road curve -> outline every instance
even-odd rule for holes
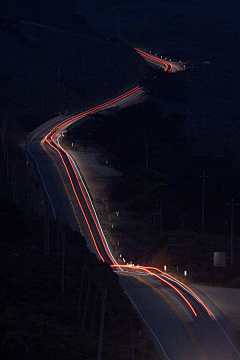
[[[118,272],[122,286],[142,319],[146,324],[154,339],[161,355],[161,359],[180,360],[197,360],[201,359],[218,360],[240,360],[240,355],[234,342],[231,338],[231,330],[223,317],[220,316],[218,310],[211,304],[207,306],[193,291],[182,283],[157,269],[131,266],[124,266],[121,260],[116,258],[103,232],[87,187],[74,160],[61,145],[62,132],[74,124],[85,120],[88,115],[114,107],[118,107],[133,101],[136,97],[140,97],[143,92],[140,86],[136,86],[126,92],[104,103],[77,114],[72,115],[43,128],[27,143],[27,149],[34,160],[49,198],[53,214],[56,218],[57,209],[61,214],[61,220],[68,222],[83,232],[89,247],[102,261],[107,262]]]

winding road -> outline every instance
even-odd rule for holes
[[[218,309],[202,294],[192,289],[176,279],[156,268],[148,268],[141,266],[125,265],[122,259],[116,257],[112,248],[102,229],[88,188],[74,159],[61,145],[61,140],[66,129],[87,120],[88,115],[116,107],[121,107],[140,99],[145,95],[141,86],[134,86],[125,92],[101,104],[76,114],[70,116],[54,119],[33,133],[31,138],[27,145],[27,149],[34,162],[49,200],[53,216],[59,212],[61,221],[66,222],[74,229],[84,234],[88,247],[99,259],[110,264],[119,276],[121,284],[140,317],[147,327],[156,344],[161,360],[240,360],[240,353],[233,339],[233,330]],[[147,61],[154,62],[169,72],[174,68],[172,64],[136,49]]]

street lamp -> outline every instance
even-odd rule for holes
[[[231,229],[231,237],[230,254],[230,263],[233,267],[233,227],[234,215],[233,211],[234,213],[234,206],[237,206],[238,204],[239,203],[234,203],[234,199],[232,197],[231,203],[227,203],[227,205],[231,206],[231,227],[230,225]]]

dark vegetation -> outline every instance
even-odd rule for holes
[[[136,359],[144,359],[148,356],[155,359],[153,346],[143,330],[142,337],[138,337],[137,333],[141,326],[120,287],[117,278],[108,265],[100,263],[88,250],[83,237],[66,226],[57,223],[50,219],[50,255],[44,255],[44,240],[46,236],[47,202],[43,188],[29,160],[18,145],[27,138],[19,124],[28,131],[60,112],[73,112],[109,97],[137,81],[139,73],[145,64],[130,48],[122,42],[104,39],[74,7],[74,3],[65,0],[57,1],[10,1],[1,1],[0,14],[1,55],[0,66],[0,81],[1,135],[5,132],[3,144],[1,144],[0,198],[1,228],[0,245],[1,249],[0,288],[0,319],[1,356],[5,359],[23,358],[28,359],[96,359],[99,331],[103,288],[107,289],[107,306],[104,331],[103,359],[127,359],[134,346]],[[65,288],[61,293],[62,252],[63,254],[62,235],[64,231],[66,240],[65,275]],[[15,122],[8,120],[14,116]]]
[[[86,19],[76,12],[69,2],[65,1],[57,2],[37,2],[25,1],[18,6],[18,2],[8,2],[4,1],[0,21],[1,46],[0,55],[0,90],[1,94],[0,101],[0,107],[16,118],[27,131],[31,131],[39,124],[52,117],[59,112],[75,112],[105,99],[135,83],[139,77],[139,73],[145,66],[143,60],[139,58],[131,48],[125,44],[104,39],[90,27]]]
[[[147,212],[155,212],[160,199],[164,202],[165,212],[165,229],[179,228],[178,216],[182,210],[188,215],[186,220],[187,228],[196,230],[200,229],[201,209],[202,181],[200,177],[205,170],[208,176],[206,180],[206,227],[208,231],[219,232],[225,234],[229,232],[229,208],[227,204],[233,196],[236,200],[240,199],[239,184],[240,173],[238,161],[232,157],[227,144],[221,156],[215,156],[211,153],[199,154],[197,140],[193,141],[187,139],[185,127],[186,120],[183,114],[171,113],[163,117],[159,104],[155,102],[148,102],[124,109],[113,115],[97,115],[81,126],[70,131],[67,135],[66,141],[71,141],[71,136],[80,140],[81,144],[91,146],[100,146],[113,155],[112,165],[124,172],[124,181],[116,186],[120,187],[119,191],[112,190],[112,199],[125,201],[132,210],[138,209],[143,214]],[[146,154],[148,159],[148,169],[146,169]],[[236,217],[240,211],[236,209]],[[236,232],[240,231],[236,224]]]
[[[165,141],[159,136],[158,152],[153,148],[156,140],[148,142],[149,168],[159,173],[158,184],[162,184],[162,176],[166,181],[166,187],[160,186],[157,196],[161,195],[163,202],[163,230],[181,229],[181,220],[178,216],[184,211],[184,222],[185,230],[201,230],[201,193],[202,179],[198,177],[205,171],[209,176],[206,180],[206,207],[205,218],[206,232],[212,232],[216,234],[230,234],[230,208],[226,205],[233,198],[239,203],[240,196],[238,187],[240,150],[239,133],[239,69],[234,65],[239,56],[239,39],[240,29],[238,20],[240,12],[240,4],[233,0],[227,3],[223,0],[215,1],[188,0],[184,2],[178,0],[170,1],[126,1],[119,3],[105,0],[100,4],[84,5],[79,3],[79,7],[90,21],[100,27],[105,28],[105,33],[117,34],[130,44],[174,60],[186,61],[187,70],[174,74],[159,74],[152,70],[150,77],[142,83],[153,97],[154,101],[158,103],[164,118],[173,113],[180,114],[183,119],[180,129],[172,129],[166,121],[166,132],[168,128],[173,132],[171,141]],[[197,262],[198,254],[204,253],[206,257],[198,255],[202,263],[209,264],[209,254],[218,249],[229,251],[230,240],[226,238],[216,241],[209,235],[203,236],[183,232],[183,237],[178,233],[164,237],[156,249],[154,240],[150,252],[144,260],[150,264],[153,257],[155,265],[161,265],[159,259],[169,260],[174,266],[184,258],[185,266]],[[139,180],[135,180],[133,188],[140,182],[141,184],[135,208],[140,212],[149,210],[142,200],[143,196],[151,181],[146,184],[142,182],[145,164],[144,141],[136,158],[136,165],[141,160],[142,172],[139,176]],[[238,222],[239,206],[235,206],[234,234],[238,236],[240,231]],[[210,269],[205,270],[198,264],[195,271],[206,280]],[[239,241],[237,237],[234,242],[236,261],[239,253]],[[95,6],[107,21],[108,27],[104,26],[101,17],[96,15]],[[159,212],[159,208],[151,201],[151,212]],[[157,119],[151,111],[146,118],[146,125],[151,117]],[[186,258],[182,252],[186,247],[191,250]],[[146,222],[151,223],[150,212]],[[210,60],[210,65],[203,64],[206,60]],[[172,256],[174,246],[177,255]],[[155,225],[160,223],[157,215]],[[130,119],[135,124],[135,115]],[[126,178],[129,172],[124,169]],[[142,127],[142,135],[146,132]],[[230,274],[232,278],[238,275]],[[229,279],[224,279],[226,285]],[[132,151],[131,145],[127,150]],[[140,130],[136,127],[136,134]],[[115,149],[114,154],[119,157]],[[148,193],[147,198],[152,199]],[[159,198],[155,202],[159,204]]]
[[[25,0],[21,1],[21,5],[18,0],[9,0],[7,1],[3,1],[1,5],[1,13],[17,21],[21,19],[28,21],[50,26],[66,30],[80,33],[84,33],[98,37],[100,37],[98,33],[90,26],[88,21],[80,13],[76,11],[73,0],[65,1],[67,0],[50,1],[44,0],[40,2],[37,0]]]
[[[180,227],[178,216],[182,210],[186,214],[185,229],[200,229],[201,180],[198,176],[205,170],[209,176],[206,183],[206,230],[224,234],[229,232],[229,208],[225,205],[233,198],[240,201],[238,185],[239,173],[239,148],[236,104],[240,103],[233,85],[238,89],[237,70],[234,65],[239,49],[239,5],[232,1],[227,3],[193,2],[125,1],[119,9],[117,1],[84,2],[91,24],[75,10],[73,2],[62,0],[57,2],[12,0],[1,2],[1,44],[0,69],[2,118],[9,112],[30,132],[37,124],[61,111],[75,111],[102,100],[137,81],[140,72],[146,68],[143,62],[126,44],[115,39],[105,40],[99,33],[99,29],[104,27],[103,35],[120,37],[135,45],[143,45],[172,58],[192,59],[198,63],[209,59],[221,65],[217,68],[201,67],[168,78],[159,75],[153,87],[151,81],[144,84],[158,102],[126,109],[113,116],[97,116],[84,126],[87,134],[81,141],[103,147],[112,154],[112,164],[124,172],[123,181],[107,190],[113,201],[123,200],[128,211],[140,210],[139,214],[144,219],[153,212],[159,212],[159,199],[163,200],[164,218],[164,229],[176,229]],[[136,333],[140,326],[118,284],[117,278],[106,265],[100,263],[87,251],[84,239],[65,225],[66,243],[65,291],[61,294],[61,241],[58,255],[58,225],[50,220],[50,256],[44,256],[44,245],[46,214],[46,200],[33,168],[26,165],[26,158],[17,145],[23,138],[22,130],[17,129],[17,124],[8,122],[9,134],[2,151],[0,176],[1,182],[0,212],[1,216],[0,325],[1,353],[5,359],[25,358],[30,359],[91,359],[96,357],[102,289],[108,288],[108,307],[105,326],[103,357],[125,359],[129,354],[130,332],[130,318],[133,319],[133,341],[137,359],[154,358],[151,343],[137,338]],[[152,252],[136,255],[146,263],[161,266],[165,260],[173,267],[184,268],[188,263],[188,270],[192,272],[192,280],[213,282],[209,274],[212,251],[229,250],[229,237],[203,235],[184,233],[164,234]],[[221,275],[223,284],[235,278],[231,285],[238,285],[239,267]],[[82,274],[84,295],[82,299],[79,319],[77,313]],[[156,214],[154,228],[158,232],[159,218]],[[236,220],[234,231],[239,234],[238,222]],[[146,143],[148,154],[148,169],[146,169]],[[235,216],[239,218],[239,207],[235,208]],[[70,136],[79,136],[76,129]],[[239,241],[234,247],[239,253]],[[96,298],[96,313],[92,311]],[[86,323],[82,321],[86,309]],[[116,322],[124,332],[115,327]],[[132,260],[137,252],[132,251]],[[237,255],[234,262],[239,265]]]
[[[137,337],[137,332],[141,327],[132,311],[131,307],[118,283],[117,277],[112,271],[108,265],[98,262],[95,257],[87,250],[84,239],[77,233],[65,228],[67,242],[66,246],[65,285],[64,293],[61,295],[62,246],[60,246],[60,256],[57,256],[57,228],[55,223],[50,223],[50,255],[44,256],[43,252],[44,230],[44,222],[42,218],[37,220],[26,218],[19,208],[11,204],[1,201],[1,217],[8,225],[11,220],[12,228],[3,226],[1,234],[1,319],[0,323],[1,343],[1,355],[6,359],[17,359],[20,352],[22,358],[37,359],[49,358],[60,359],[96,359],[99,331],[103,288],[107,289],[107,309],[104,332],[103,359],[123,359],[127,357],[130,350],[129,346],[132,317],[135,353],[138,359],[144,359],[147,354],[151,353],[152,343],[140,344],[145,341]],[[79,298],[82,294],[80,312],[78,317]]]
[[[151,0],[147,1],[135,0],[116,1],[108,0],[87,2],[77,1],[78,7],[95,27],[101,28],[103,33],[108,34],[118,34],[127,41],[142,48],[151,49],[161,55],[183,60],[191,59],[197,62],[207,60],[213,59],[218,62],[224,61],[234,63],[234,59],[239,58],[239,39],[240,27],[238,22],[240,11],[240,6],[238,2],[234,0],[229,0],[227,4],[225,0],[189,0],[183,1],[179,0],[165,1]]]
[[[17,124],[5,119],[5,132],[4,141],[1,145],[0,168],[1,185],[0,200],[1,231],[0,242],[0,308],[1,318],[0,322],[1,356],[5,359],[16,359],[20,357],[26,359],[96,359],[98,342],[103,289],[107,289],[107,306],[104,330],[103,359],[126,359],[131,351],[130,342],[134,347],[136,359],[145,359],[147,355],[155,359],[153,345],[144,334],[140,338],[137,333],[141,326],[119,284],[118,279],[109,266],[100,262],[96,258],[87,248],[83,237],[66,226],[50,218],[49,231],[49,240],[50,248],[49,255],[44,255],[44,250],[47,227],[47,199],[33,168],[18,144],[23,135]],[[64,291],[61,291],[63,245],[63,232],[65,234],[66,244]]]
[[[230,240],[229,236],[221,235],[207,232],[203,235],[198,232],[176,230],[178,231],[165,232],[154,249],[154,251],[147,251],[139,257],[138,261],[149,265],[162,268],[163,264],[167,264],[168,272],[181,279],[190,283],[196,283],[216,286],[233,287],[240,288],[240,277],[239,236],[234,238],[234,266],[230,266]],[[213,267],[213,252],[227,252],[227,258],[226,267],[222,268]],[[188,274],[187,278],[183,278],[184,270],[187,270]]]
[[[240,55],[239,50],[240,28],[238,20],[240,12],[240,4],[234,0],[227,3],[223,0],[213,1],[188,0],[183,2],[179,0],[169,1],[134,1],[127,0],[120,3],[105,0],[100,3],[94,2],[77,4],[93,25],[103,29],[107,35],[118,35],[131,44],[156,53],[165,57],[177,60],[187,61],[187,70],[162,79],[159,83],[158,100],[164,113],[173,111],[184,112],[186,119],[186,126],[187,136],[198,140],[198,152],[203,153],[211,151],[214,155],[222,155],[222,147],[228,142],[235,157],[239,158],[240,150],[238,138],[239,120],[239,69],[235,64]],[[213,65],[202,65],[205,60],[210,60]]]
[[[205,192],[205,228],[208,233],[230,235],[230,204],[232,197],[239,202],[240,196],[239,187],[240,171],[239,161],[232,156],[230,147],[226,143],[222,151],[222,156],[217,156],[210,153],[199,153],[198,140],[188,140],[186,133],[186,120],[185,115],[173,112],[163,116],[160,106],[157,102],[147,102],[124,109],[114,114],[104,115],[100,114],[92,116],[90,120],[77,128],[71,130],[65,139],[67,143],[73,141],[77,149],[76,141],[87,148],[96,147],[105,149],[107,158],[112,154],[111,165],[124,172],[122,180],[107,188],[105,194],[112,203],[122,203],[122,212],[131,212],[146,226],[152,225],[155,231],[159,231],[160,221],[159,207],[161,199],[163,207],[163,225],[164,231],[181,229],[181,212],[184,211],[184,226],[186,230],[197,231],[201,230],[202,178],[203,170],[207,173]],[[211,254],[215,251],[226,251],[229,255],[230,247],[230,241],[227,236],[211,235],[202,236],[191,233],[180,233],[161,237],[157,246],[154,240],[149,246],[150,251],[141,257],[144,240],[141,246],[138,241],[135,252],[129,249],[125,251],[132,260],[159,266],[167,262],[170,266],[189,267],[192,271],[192,281],[214,281],[214,277]],[[227,283],[238,275],[239,269],[225,272],[222,281]],[[239,240],[234,241],[235,264],[240,264],[239,251]],[[239,224],[236,220],[234,228],[235,237],[240,235]],[[206,270],[196,277],[193,273],[204,265]],[[239,207],[234,207],[235,220],[240,216]],[[152,249],[157,254],[156,258],[152,259]],[[156,84],[154,88],[156,93],[161,85]],[[139,226],[137,238],[142,230]],[[123,222],[128,220],[124,218]]]

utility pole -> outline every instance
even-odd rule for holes
[[[15,202],[16,192],[16,164],[15,159],[13,163],[12,173],[11,186],[13,190],[13,195],[12,200],[13,204]]]
[[[205,173],[205,171],[203,171],[203,175],[200,175],[200,176],[202,179],[202,221],[201,230],[202,234],[204,234],[205,228],[205,180],[208,176]]]
[[[38,185],[38,214],[40,218],[42,212],[42,210],[41,212],[42,204],[42,191],[41,180],[40,178]]]
[[[132,318],[130,318],[130,332],[129,330],[130,340],[129,355],[129,360],[135,360],[134,344],[133,343],[133,331]]]
[[[57,229],[57,257],[59,257],[60,251],[60,221],[59,216],[59,212],[57,209],[57,217],[56,221]]]
[[[85,75],[85,52],[84,50],[83,57],[83,65],[82,70],[83,68],[83,75]]]
[[[163,232],[163,213],[162,204],[162,200],[160,200],[160,236],[162,236]]]
[[[91,278],[89,275],[89,279],[87,289],[85,300],[83,315],[82,320],[81,328],[81,332],[83,332],[84,331],[86,318],[87,311],[89,299],[89,296],[91,284]]]
[[[148,145],[147,140],[145,144],[146,152],[146,170],[148,170]]]
[[[43,112],[43,93],[40,100],[40,111],[42,115]]]
[[[49,203],[47,200],[46,204],[47,210],[46,208],[45,221],[45,234],[44,251],[44,256],[49,255]]]
[[[7,170],[6,168],[7,172],[7,183],[9,180],[9,159],[8,150],[6,153],[6,166]]]
[[[98,347],[98,351],[97,360],[101,360],[102,358],[102,351],[103,333],[104,327],[105,313],[106,303],[107,293],[107,289],[103,289],[102,307],[101,312],[100,330],[99,335]]]
[[[234,204],[234,200],[232,197],[231,203],[226,204],[230,206],[231,206],[231,216],[230,233],[231,237],[230,250],[230,263],[233,267],[233,246],[234,230],[234,206],[236,206],[239,204],[235,203]]]
[[[57,76],[58,82],[58,87],[59,85],[60,71],[61,65],[61,60],[59,60],[58,72]]]
[[[81,315],[82,300],[83,296],[83,286],[85,273],[87,262],[87,256],[86,251],[85,249],[84,256],[84,260],[82,269],[80,285],[79,294],[78,307],[77,314],[77,318],[79,319]]]
[[[65,244],[66,246],[65,237],[65,233],[63,233],[62,236],[62,266],[61,283],[61,293],[65,292],[64,291],[65,279],[65,247],[66,249]]]
[[[13,186],[13,195],[12,202],[15,203],[16,201],[16,177],[15,175]]]
[[[2,123],[1,135],[2,139],[2,144],[4,150],[5,140],[5,136],[6,130],[7,120],[5,116]]]
[[[94,329],[95,317],[97,301],[98,291],[97,285],[95,288],[93,303],[91,314],[90,329],[90,337],[94,336],[93,335]]]
[[[11,188],[12,187],[14,186],[15,177],[16,167],[16,163],[14,159],[12,171]]]
[[[184,231],[184,217],[186,217],[186,216],[182,210],[181,215],[177,216],[180,218],[181,218],[181,230]]]

